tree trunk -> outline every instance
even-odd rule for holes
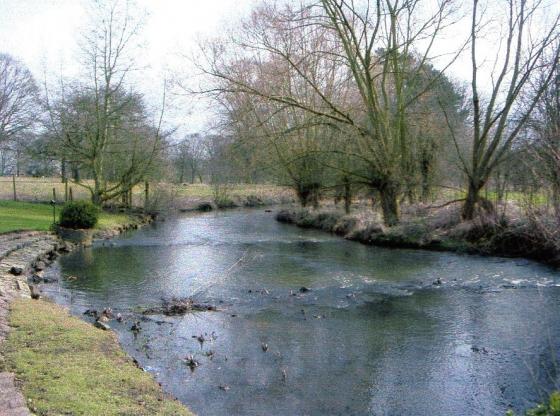
[[[80,175],[79,168],[75,165],[74,165],[71,167],[72,175],[74,182],[80,182]]]
[[[102,195],[101,184],[99,179],[96,175],[94,178],[94,189],[92,195],[92,203],[96,205],[101,205],[102,199]]]
[[[345,213],[348,214],[350,213],[352,198],[351,185],[349,180],[347,176],[343,178],[344,190],[344,201]]]
[[[466,198],[465,202],[463,206],[461,215],[463,220],[467,220],[468,221],[473,219],[475,215],[475,210],[478,203],[480,199],[480,191],[484,185],[473,180],[469,180],[469,184]]]
[[[399,220],[399,214],[398,193],[396,186],[391,184],[387,184],[379,189],[383,218],[384,224],[387,226],[393,226],[398,224]]]
[[[432,195],[431,191],[430,168],[429,163],[423,160],[421,170],[421,182],[422,180],[421,189],[421,201],[424,203],[428,203]]]
[[[180,173],[179,182],[181,185],[184,181],[184,168],[181,168]]]
[[[65,159],[62,159],[61,162],[61,181],[64,183],[67,179],[67,163]]]
[[[557,182],[559,181],[555,181],[552,185],[552,200],[554,211],[556,218],[560,219],[560,183]]]

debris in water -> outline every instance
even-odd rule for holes
[[[96,321],[94,324],[94,326],[100,329],[105,330],[110,330],[110,327],[105,323],[100,321]]]
[[[107,307],[109,308],[105,308],[102,312],[102,315],[105,315],[107,318],[112,319],[114,316],[112,309],[113,308]]]
[[[185,364],[192,370],[190,371],[194,371],[195,368],[199,366],[199,362],[198,361],[194,359],[193,355],[187,355],[185,358]]]
[[[82,314],[89,316],[97,318],[98,314],[97,310],[93,309],[88,309]]]
[[[186,298],[172,298],[169,300],[164,300],[162,306],[149,308],[141,312],[144,314],[162,314],[168,316],[184,315],[189,312],[206,311],[217,311],[216,307],[212,305],[201,303],[196,303],[192,298],[188,297]]]
[[[132,332],[136,333],[140,332],[141,328],[141,326],[140,321],[136,321],[132,326],[130,329]]]
[[[263,351],[263,352],[267,352],[268,351],[268,347],[267,343],[263,343],[262,342],[261,347]]]
[[[306,293],[312,290],[304,286],[299,289],[300,293]]]
[[[227,392],[229,389],[230,391],[230,387],[227,385],[220,385],[218,386],[219,388],[220,389]]]

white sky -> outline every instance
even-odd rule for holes
[[[88,0],[0,0],[0,52],[7,52],[27,65],[41,84],[46,70],[47,76],[72,75],[79,71],[78,58],[78,42],[86,24]],[[238,20],[250,10],[254,0],[137,0],[138,7],[148,10],[148,15],[142,33],[145,52],[140,59],[142,63],[149,63],[149,68],[142,72],[143,79],[140,88],[149,96],[158,101],[165,70],[177,67],[180,54],[189,54],[196,46],[197,38],[208,36]],[[173,122],[182,124],[182,131],[196,131],[202,128],[206,120],[203,111],[190,102],[179,102],[172,115]]]
[[[50,76],[75,75],[79,69],[77,43],[86,26],[86,8],[93,0],[0,0],[0,52],[6,52],[21,60],[31,69],[38,81],[42,82],[45,72]],[[223,28],[231,25],[247,14],[257,0],[136,0],[139,7],[147,10],[148,14],[142,33],[145,48],[139,61],[149,65],[138,82],[138,88],[154,101],[158,100],[164,72],[168,69],[180,70],[180,65],[186,61],[178,58],[180,54],[189,54],[196,47],[197,39],[219,33]],[[176,101],[176,107],[170,115],[171,122],[181,124],[181,132],[193,132],[203,129],[207,115],[202,107],[192,102]],[[469,23],[467,19],[455,27],[452,33],[442,40],[440,48],[452,50],[468,35]],[[447,74],[456,79],[468,80],[470,76],[470,63],[466,55],[452,67]],[[478,46],[490,59],[497,54],[496,35],[491,35]],[[493,7],[502,7],[505,3],[500,0],[489,0]],[[560,0],[551,0],[555,12],[560,8]]]

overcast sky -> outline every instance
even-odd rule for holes
[[[92,1],[84,0],[0,0],[0,52],[6,52],[24,62],[32,71],[38,80],[43,80],[45,71],[52,77],[56,77],[61,73],[65,75],[75,75],[79,70],[77,44],[87,22],[87,5]],[[140,87],[149,97],[158,95],[164,72],[169,69],[177,69],[180,54],[189,54],[196,46],[197,38],[208,36],[237,21],[250,10],[254,0],[137,0],[138,6],[147,11],[146,23],[142,31],[143,43],[145,54],[140,58],[151,66],[143,72],[143,81]],[[183,123],[182,131],[197,131],[203,128],[206,120],[202,110],[190,101],[185,102],[179,101],[180,109],[175,109],[172,115],[173,122]]]
[[[66,75],[75,75],[80,68],[77,62],[78,41],[86,26],[87,18],[86,10],[93,0],[0,0],[0,52],[7,52],[24,62],[32,71],[39,81],[43,80],[45,71],[51,76]],[[164,72],[169,69],[181,72],[181,60],[177,55],[188,54],[196,47],[198,38],[212,35],[233,24],[249,12],[257,0],[136,0],[138,7],[147,11],[146,23],[142,31],[143,43],[145,48],[141,58],[143,64],[149,63],[149,68],[143,72],[138,87],[154,100],[158,96]],[[178,106],[169,117],[171,122],[182,124],[181,132],[193,132],[203,129],[207,117],[203,109],[191,102],[178,102]],[[468,20],[456,26],[440,44],[441,51],[455,48],[468,35],[469,24]],[[467,54],[451,68],[448,74],[456,79],[468,80],[470,75],[470,65]],[[480,43],[479,48],[491,58],[496,55],[499,35],[490,32],[488,38]],[[560,8],[560,1],[550,0],[550,4],[555,5],[548,15],[554,15]],[[505,4],[500,0],[490,0],[490,4],[498,7]]]

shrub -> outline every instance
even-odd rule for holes
[[[235,202],[229,197],[230,191],[230,186],[227,184],[213,184],[213,196],[214,202],[218,208],[232,208],[236,207]]]
[[[89,201],[73,201],[65,204],[60,213],[59,221],[59,225],[63,227],[77,229],[86,228],[93,228],[97,223],[99,215],[99,209]]]

